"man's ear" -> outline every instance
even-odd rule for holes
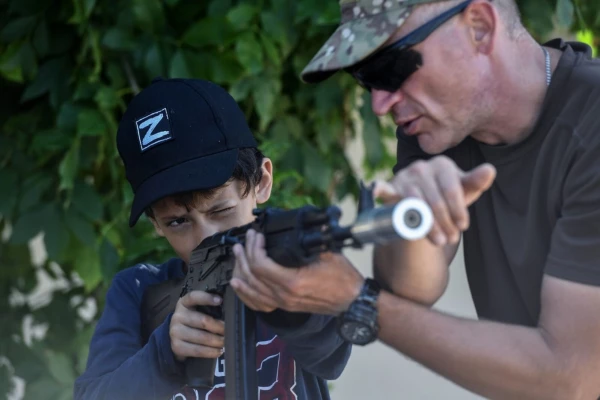
[[[488,56],[492,51],[497,32],[499,17],[497,10],[492,4],[487,1],[475,1],[466,8],[464,15],[464,20],[470,31],[470,38],[477,51]]]
[[[260,181],[255,187],[255,195],[257,203],[260,204],[265,203],[270,198],[273,182],[273,168],[272,161],[268,158],[265,157],[262,162],[261,168],[262,170],[262,176]]]
[[[158,236],[164,237],[165,236],[163,231],[159,224],[158,223],[153,217],[149,217],[150,222],[151,221]]]

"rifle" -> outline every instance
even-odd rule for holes
[[[313,206],[305,206],[290,210],[283,210],[271,207],[254,210],[255,220],[249,224],[218,233],[205,239],[193,250],[186,277],[177,281],[167,281],[149,288],[144,295],[142,306],[142,332],[146,338],[173,312],[178,299],[194,289],[225,296],[221,306],[198,306],[198,311],[225,321],[226,399],[257,400],[255,329],[256,315],[241,302],[229,285],[235,264],[233,245],[237,243],[244,244],[246,232],[251,228],[265,235],[267,255],[280,265],[292,268],[296,268],[312,263],[323,252],[339,252],[346,247],[362,248],[365,244],[381,244],[400,238],[413,241],[427,235],[433,223],[432,213],[428,206],[419,199],[407,198],[392,206],[375,207],[372,192],[373,186],[367,188],[361,183],[357,219],[352,225],[344,227],[339,225],[341,210],[335,206],[320,208]],[[188,358],[185,367],[188,386],[195,388],[213,388],[216,359]]]

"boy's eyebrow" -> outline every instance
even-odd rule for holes
[[[221,208],[229,202],[229,200],[224,200],[217,202],[205,211],[202,212],[207,213],[208,213],[219,210]]]

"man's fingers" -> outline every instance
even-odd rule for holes
[[[435,229],[431,235],[436,245],[445,245],[453,236],[457,230],[451,217],[446,200],[441,193],[437,182],[431,177],[426,177],[420,181],[420,188],[424,195],[424,199],[430,207],[434,217],[435,223],[440,229]]]
[[[466,201],[465,203],[464,191],[459,177],[452,169],[443,169],[437,176],[438,185],[447,205],[453,224],[452,223],[453,228],[451,233],[450,240],[453,243],[459,242],[460,234],[459,230],[463,231],[467,229],[469,224],[469,216]]]
[[[479,166],[469,172],[464,174],[461,179],[465,194],[465,199],[468,207],[470,205],[479,198],[481,194],[490,188],[496,176],[496,169],[490,164],[486,163]]]
[[[245,282],[249,286],[256,292],[260,299],[260,301],[269,304],[275,303],[272,290],[256,278],[251,270],[250,270],[248,258],[244,254],[243,249],[235,248],[236,256],[237,268],[239,271],[235,277],[241,281]],[[253,239],[253,243],[259,243],[257,239]],[[250,249],[246,249],[246,253],[252,250]]]
[[[278,307],[277,303],[271,298],[263,296],[257,291],[241,279],[233,278],[230,283],[230,284],[234,289],[239,298],[250,308],[257,311],[270,312]],[[255,300],[260,298],[260,303]]]
[[[176,324],[171,327],[171,337],[186,342],[219,349],[224,347],[224,336],[215,334],[205,331],[180,324]]]
[[[373,194],[375,198],[380,200],[386,204],[397,202],[401,199],[400,195],[394,185],[388,182],[384,181],[376,181],[374,187]]]
[[[186,309],[182,309],[175,312],[172,317],[172,322],[194,328],[203,330],[220,335],[224,335],[224,322],[216,319],[199,311]]]
[[[207,305],[208,306],[215,306],[221,304],[222,300],[218,295],[212,294],[199,290],[193,290],[181,298],[179,302],[183,306],[188,309],[193,309],[197,306]]]

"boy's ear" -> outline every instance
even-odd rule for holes
[[[164,237],[164,233],[162,229],[157,222],[157,221],[152,217],[147,218],[151,221],[155,229],[155,231],[159,236]]]
[[[265,203],[270,197],[271,192],[273,183],[273,168],[272,161],[268,158],[265,157],[262,162],[261,168],[262,170],[262,177],[260,181],[255,188],[255,195],[257,203],[260,204]]]

